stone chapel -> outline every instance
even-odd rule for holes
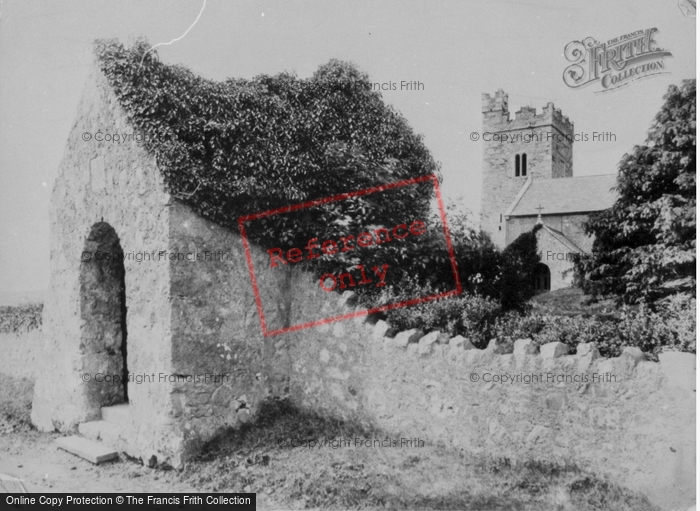
[[[508,95],[501,89],[492,97],[487,93],[482,94],[483,144],[481,226],[490,236],[496,246],[503,249],[523,233],[531,230],[539,222],[543,227],[537,231],[538,248],[541,254],[541,262],[533,278],[538,292],[561,289],[571,286],[573,279],[573,255],[590,252],[594,240],[583,232],[583,224],[591,213],[611,208],[617,198],[615,192],[616,174],[587,175],[575,177],[573,173],[574,124],[549,102],[538,115],[532,107],[522,107],[511,120],[508,107]]]

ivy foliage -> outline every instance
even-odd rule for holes
[[[260,75],[250,80],[230,79],[220,82],[200,78],[184,67],[162,64],[144,39],[128,49],[115,40],[100,40],[94,44],[99,65],[133,126],[142,132],[147,151],[154,154],[169,192],[206,218],[234,229],[240,216],[437,172],[439,168],[419,136],[413,133],[406,120],[383,101],[379,92],[372,91],[368,76],[349,63],[333,60],[322,66],[308,80],[286,72],[274,76]],[[292,245],[317,235],[321,241],[348,232],[350,223],[372,223],[390,226],[428,214],[430,195],[429,187],[398,190],[390,207],[378,194],[341,201],[329,207],[307,210],[304,215],[283,215],[253,231],[254,240],[267,240],[266,246]]]
[[[499,266],[501,270],[500,281],[498,285],[499,299],[504,310],[514,309],[524,311],[527,301],[536,294],[533,281],[533,276],[541,258],[538,250],[536,233],[542,226],[536,224],[533,229],[518,236],[501,254]]]

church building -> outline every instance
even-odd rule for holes
[[[538,292],[568,288],[573,282],[573,258],[575,254],[589,253],[594,239],[583,232],[583,224],[591,213],[611,208],[617,198],[612,188],[616,185],[616,174],[591,175],[575,177],[573,173],[574,124],[549,102],[538,115],[532,107],[522,107],[511,120],[508,108],[508,95],[499,89],[492,98],[488,93],[482,94],[483,134],[483,164],[482,171],[481,228],[488,233],[496,246],[503,249],[523,233],[532,230],[538,222],[543,227],[537,231],[538,250],[541,254],[541,262],[533,278]]]

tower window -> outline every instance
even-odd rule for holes
[[[527,157],[526,153],[523,153],[522,156],[521,166],[522,170],[521,174],[522,176],[526,176],[527,174]]]
[[[515,157],[515,177],[519,177],[520,175],[520,155],[516,154]]]

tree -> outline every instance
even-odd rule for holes
[[[527,302],[535,293],[533,275],[540,258],[537,246],[536,232],[541,226],[536,226],[530,231],[522,234],[502,252],[498,250],[484,231],[477,230],[474,226],[469,213],[457,211],[454,205],[447,204],[447,216],[460,280],[464,294],[490,299],[497,303],[501,312],[512,310],[526,312]],[[407,269],[400,287],[386,290],[396,300],[387,300],[387,296],[378,297],[386,301],[396,301],[453,289],[455,288],[455,279],[450,266],[440,229],[441,223],[437,215],[432,215],[429,222],[428,237],[412,254],[413,258]],[[436,303],[419,307],[419,314],[430,314],[435,321],[435,311],[441,311],[437,316],[445,313],[458,314],[449,321],[456,321],[461,313],[449,304]],[[420,261],[430,260],[428,273],[420,267]],[[373,300],[376,296],[369,296],[369,304],[378,305]],[[398,312],[394,317],[406,315]]]
[[[536,293],[533,282],[533,277],[535,270],[541,259],[537,247],[536,233],[542,226],[537,224],[532,230],[522,234],[506,247],[500,255],[499,267],[500,273],[496,288],[498,293],[498,297],[503,310],[524,310],[527,302]]]
[[[646,145],[636,146],[630,154],[625,154],[620,162],[616,188],[619,197],[611,209],[592,215],[585,226],[586,233],[595,237],[591,255],[581,258],[576,265],[577,278],[586,293],[596,295],[616,295],[626,303],[653,302],[668,295],[680,292],[695,295],[696,163],[696,84],[694,79],[683,81],[680,87],[671,86],[664,98],[664,102],[649,131]]]
[[[522,234],[502,251],[498,250],[485,232],[476,229],[471,213],[459,211],[456,205],[448,204],[447,209],[451,235],[454,247],[461,281],[465,292],[496,300],[504,311],[513,309],[523,311],[527,302],[535,293],[532,276],[540,259],[537,247],[536,233],[541,227],[536,225],[531,231]],[[455,280],[444,271],[434,275],[447,282]]]

